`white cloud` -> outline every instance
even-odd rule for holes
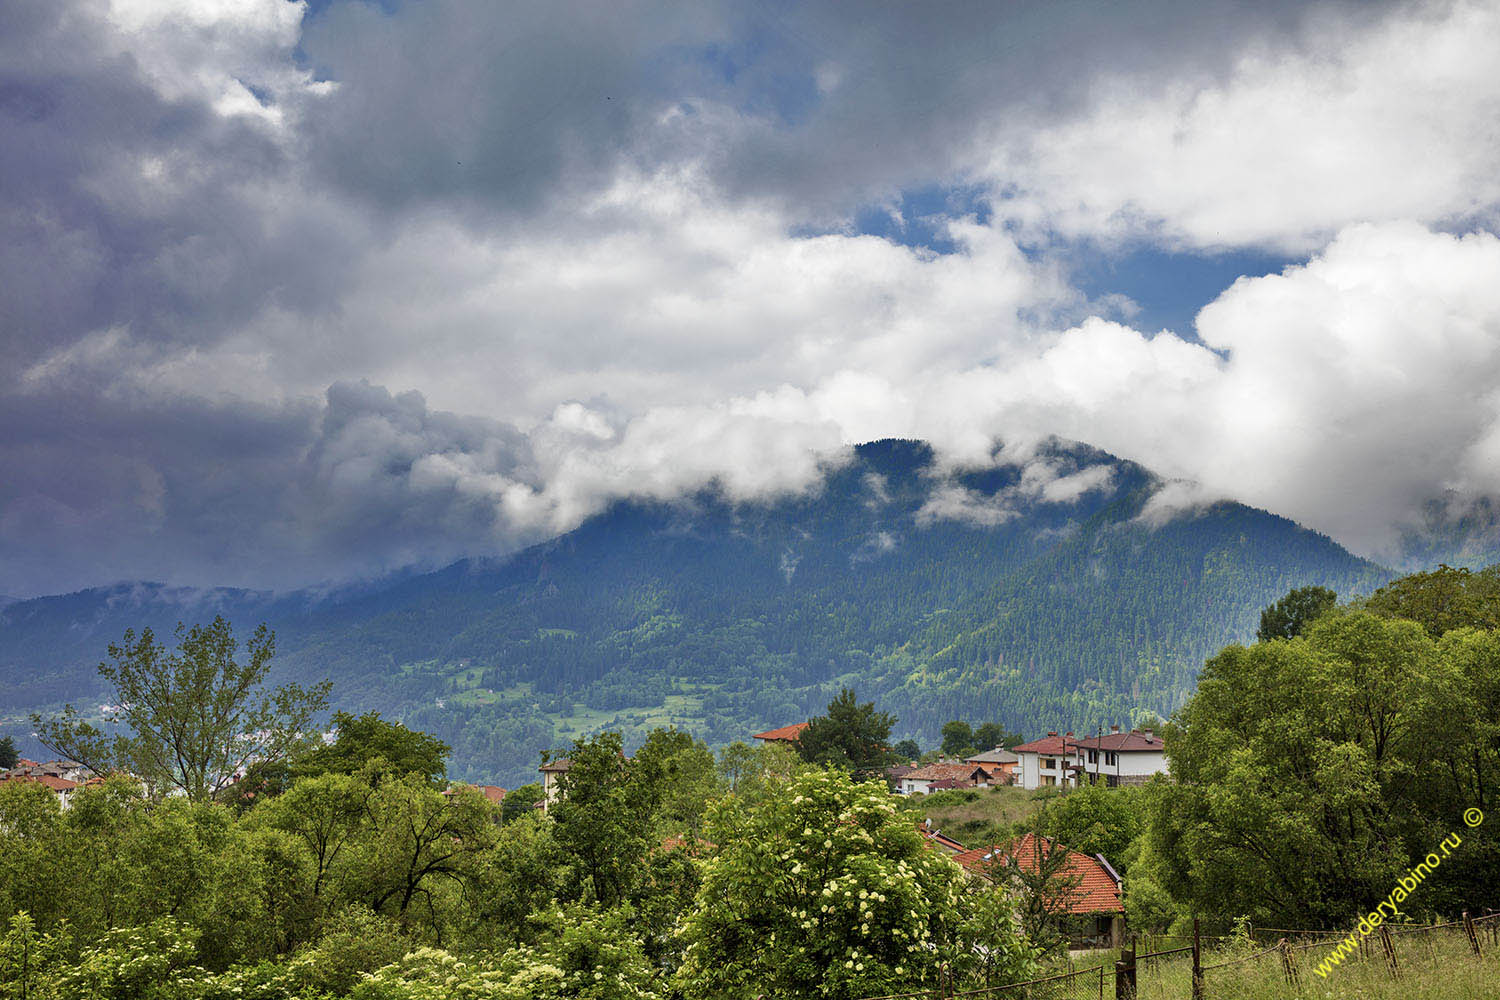
[[[298,42],[307,3],[293,0],[109,0],[107,16],[122,51],[138,65],[160,95],[170,101],[200,98],[222,116],[251,115],[278,126],[284,122],[284,110],[278,103],[326,93],[329,86],[315,83],[310,74],[294,67],[289,55]]]
[[[1352,21],[1323,11],[1307,18],[1296,47],[1253,45],[1236,56],[1227,80],[1206,76],[1117,75],[1094,82],[1094,98],[1086,112],[1071,119],[1005,123],[981,156],[983,174],[1020,192],[1000,209],[1047,231],[1110,239],[1141,236],[1194,247],[1267,246],[1299,253],[1313,250],[1348,224],[1406,219],[1435,223],[1479,217],[1492,220],[1500,197],[1500,89],[1497,85],[1495,51],[1500,38],[1500,5],[1461,2],[1407,5],[1384,19]]]
[[[1500,200],[1500,91],[1492,53],[1500,7],[1475,2],[1257,20],[1232,44],[1219,33],[1224,14],[1177,26],[1176,13],[1112,23],[1129,37],[1164,37],[1134,56],[1043,4],[977,30],[897,10],[852,32],[837,15],[805,15],[818,34],[808,52],[772,53],[753,94],[699,64],[741,25],[732,10],[702,14],[662,37],[632,8],[561,33],[552,13],[532,23],[453,2],[404,7],[394,16],[354,4],[308,16],[284,0],[217,0],[207,4],[30,0],[0,6],[0,56],[13,70],[0,117],[0,311],[18,321],[0,347],[0,590],[145,573],[197,582],[276,583],[504,549],[565,529],[618,496],[671,497],[709,482],[747,499],[804,489],[858,442],[888,435],[933,440],[951,468],[997,460],[1025,470],[1011,497],[985,497],[944,485],[925,516],[1003,521],[1017,502],[1068,502],[1109,484],[1099,469],[1068,472],[1038,460],[1026,445],[1059,433],[1306,522],[1368,553],[1381,551],[1430,497],[1500,496],[1500,250],[1483,232],[1462,239],[1439,231],[1467,218],[1482,230]],[[1283,274],[1240,280],[1200,314],[1196,340],[1123,323],[1118,295],[1088,302],[1050,261],[1062,237],[1143,240],[1154,248],[1259,245],[1310,255]],[[950,219],[945,255],[857,233],[846,211],[858,198],[902,209],[893,191],[912,177],[941,185],[966,180],[989,188],[996,215]],[[1057,49],[993,60],[993,33],[1062,19]],[[769,94],[813,102],[805,109],[768,109]],[[513,60],[487,59],[486,38],[511,45]],[[1068,99],[1029,102],[1051,80]]]
[[[1007,498],[1001,496],[991,497],[958,485],[950,484],[936,487],[929,498],[916,513],[916,524],[924,527],[938,521],[949,520],[984,527],[996,526],[1018,517],[1020,512],[1011,506]]]
[[[1415,517],[1422,503],[1450,489],[1469,496],[1494,495],[1500,483],[1492,460],[1500,416],[1500,240],[1486,233],[1455,238],[1408,222],[1350,227],[1308,263],[1278,275],[1241,279],[1201,312],[1197,323],[1203,346],[1166,334],[1151,338],[1118,324],[1090,319],[1021,365],[976,368],[925,394],[952,407],[926,414],[917,423],[940,443],[967,444],[973,437],[958,417],[965,412],[981,434],[1052,431],[1134,459],[1169,477],[1195,480],[1213,496],[1228,496],[1292,517],[1369,554],[1390,551],[1400,525]]]

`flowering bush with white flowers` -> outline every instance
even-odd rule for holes
[[[996,982],[1027,978],[1035,965],[995,887],[971,880],[946,854],[926,849],[911,822],[897,813],[882,783],[858,783],[836,770],[798,776],[777,796],[746,812],[732,796],[714,807],[705,836],[719,848],[706,865],[702,889],[681,930],[686,956],[675,983],[689,1000],[734,1000],[762,995],[853,998],[915,990],[935,985],[944,968],[954,981],[971,977],[981,969]]]
[[[467,961],[436,948],[422,948],[364,978],[351,993],[353,1000],[605,1000],[659,1000],[651,986],[655,973],[645,958],[639,940],[629,932],[622,910],[601,911],[579,905],[556,908],[534,916],[539,926],[539,944],[514,948],[494,960]]]

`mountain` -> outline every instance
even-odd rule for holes
[[[503,560],[469,559],[431,573],[410,573],[348,588],[276,594],[232,589],[192,590],[137,583],[19,602],[0,610],[0,730],[23,733],[25,712],[73,701],[90,708],[102,693],[92,667],[127,629],[224,616],[244,632],[264,620],[277,631],[276,674],[304,680],[331,677],[340,706],[376,710],[437,734],[454,745],[454,775],[513,784],[534,778],[538,752],[607,726],[637,739],[653,725],[681,724],[717,744],[815,714],[842,684],[899,716],[898,733],[931,742],[946,720],[996,721],[1029,733],[1055,728],[1083,730],[1171,711],[1186,698],[1202,660],[1224,644],[1252,636],[1260,609],[1296,585],[1322,584],[1347,595],[1369,591],[1393,575],[1284,518],[1231,502],[1173,511],[1171,488],[1145,469],[1082,444],[1053,441],[1018,460],[979,470],[944,470],[921,442],[883,441],[861,446],[805,495],[739,503],[712,489],[672,502],[622,501],[563,536]]]

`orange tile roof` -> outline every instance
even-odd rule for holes
[[[1024,870],[1035,871],[1038,855],[1049,856],[1053,850],[1067,850],[1068,860],[1061,873],[1061,878],[1078,879],[1078,884],[1069,890],[1065,902],[1067,911],[1074,914],[1123,913],[1123,907],[1119,884],[1102,860],[1058,845],[1049,838],[1029,833],[1004,845],[975,849],[955,855],[954,860],[975,873],[989,874],[997,861],[1004,865],[1007,859]]]
[[[51,775],[12,774],[0,776],[0,781],[11,780],[29,781],[39,783],[54,791],[67,791],[77,787],[79,783]]]
[[[808,726],[808,721],[785,726],[755,735],[751,738],[767,741],[795,741]]]
[[[1059,736],[1055,734],[1050,735],[1011,748],[1014,753],[1032,752],[1042,754],[1067,754],[1075,742],[1069,736]]]
[[[480,792],[488,801],[498,804],[502,803],[507,793],[506,789],[498,786],[488,785],[477,785],[471,786],[464,784],[458,784],[447,787],[442,794],[450,797],[457,794],[464,788],[471,787]]]
[[[1163,752],[1163,744],[1161,736],[1154,733],[1138,731],[1133,731],[1126,733],[1113,733],[1101,736],[1077,740],[1074,745],[1081,748],[1125,752],[1139,751],[1154,752]]]
[[[979,765],[963,763],[940,762],[921,767],[905,775],[904,780],[944,781],[949,780],[965,785],[972,784],[972,780],[976,772],[983,772],[986,781],[990,776],[990,770]]]

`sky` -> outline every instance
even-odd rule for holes
[[[713,482],[744,500],[806,489],[856,442],[892,436],[926,438],[953,467],[1008,460],[1048,434],[1085,441],[1179,481],[1183,508],[1226,496],[1291,517],[1365,555],[1394,560],[1424,523],[1498,509],[1500,473],[1500,3],[975,3],[607,2],[10,0],[0,6],[0,593],[21,598],[127,579],[288,589],[512,550],[567,530],[620,496],[673,497]]]

